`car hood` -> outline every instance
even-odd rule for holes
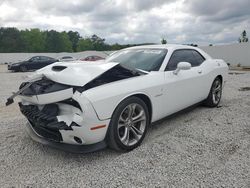
[[[89,82],[102,74],[108,70],[112,68],[118,64],[119,63],[115,63],[93,62],[88,62],[82,63],[80,60],[79,62],[61,63],[63,62],[54,63],[39,70],[35,72],[37,73],[32,77],[36,77],[43,76],[55,82],[67,85],[78,86],[83,86]]]
[[[13,66],[22,64],[28,62],[26,61],[22,61],[20,62],[12,63],[9,65]]]

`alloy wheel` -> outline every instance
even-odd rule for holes
[[[139,142],[145,131],[146,127],[146,114],[144,109],[140,104],[134,103],[127,106],[126,106],[120,115],[119,119],[118,120],[118,127],[117,125],[118,136],[120,140],[124,145],[129,146],[135,145],[135,144]]]
[[[222,90],[222,86],[221,81],[217,79],[214,83],[212,91],[212,96],[213,102],[214,104],[218,104],[221,98]]]

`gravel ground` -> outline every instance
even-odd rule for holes
[[[24,129],[26,120],[19,112],[17,104],[5,107],[4,103],[6,98],[11,92],[16,90],[20,83],[27,73],[6,73],[6,66],[0,66],[0,181],[0,187],[124,187],[246,187],[250,187],[250,91],[238,91],[242,87],[250,87],[250,72],[241,72],[244,74],[231,74],[224,90],[221,106],[213,109],[200,106],[165,120],[152,126],[142,145],[138,148],[128,153],[118,153],[108,149],[90,154],[73,154],[62,152],[34,142],[29,138]]]

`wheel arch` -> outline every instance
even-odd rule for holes
[[[146,104],[147,108],[148,106],[149,117],[149,121],[151,124],[152,116],[152,104],[150,99],[147,95],[143,94],[134,94],[136,95],[131,95],[139,98]]]
[[[223,79],[222,75],[216,75],[218,76],[214,79],[219,78],[220,79],[222,84],[223,84]]]
[[[148,109],[150,121],[149,122],[151,123],[153,112],[153,108],[152,103],[150,98],[147,94],[143,93],[139,92],[141,93],[135,93],[128,95],[120,100],[116,106],[115,110],[119,104],[126,99],[132,97],[136,97],[142,100],[146,105]],[[113,112],[112,115],[114,112],[113,110]]]

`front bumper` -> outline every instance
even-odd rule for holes
[[[92,152],[106,148],[107,146],[106,142],[104,141],[99,142],[94,144],[86,145],[77,145],[62,143],[49,140],[37,134],[30,123],[29,121],[26,125],[26,129],[30,137],[35,141],[54,148],[57,149],[68,152],[75,153],[87,153]]]
[[[15,71],[19,71],[20,70],[20,66],[18,65],[14,66],[12,65],[8,65],[8,70]]]
[[[21,100],[19,104],[21,112],[28,120],[33,132],[44,140],[54,143],[70,145],[75,148],[87,147],[87,144],[91,146],[104,141],[108,127],[110,119],[102,120],[99,119],[91,102],[83,94],[76,91],[70,86],[61,85],[51,81],[41,80],[32,82],[30,86],[25,83],[21,84],[21,88],[28,87],[19,93],[17,93]]]

